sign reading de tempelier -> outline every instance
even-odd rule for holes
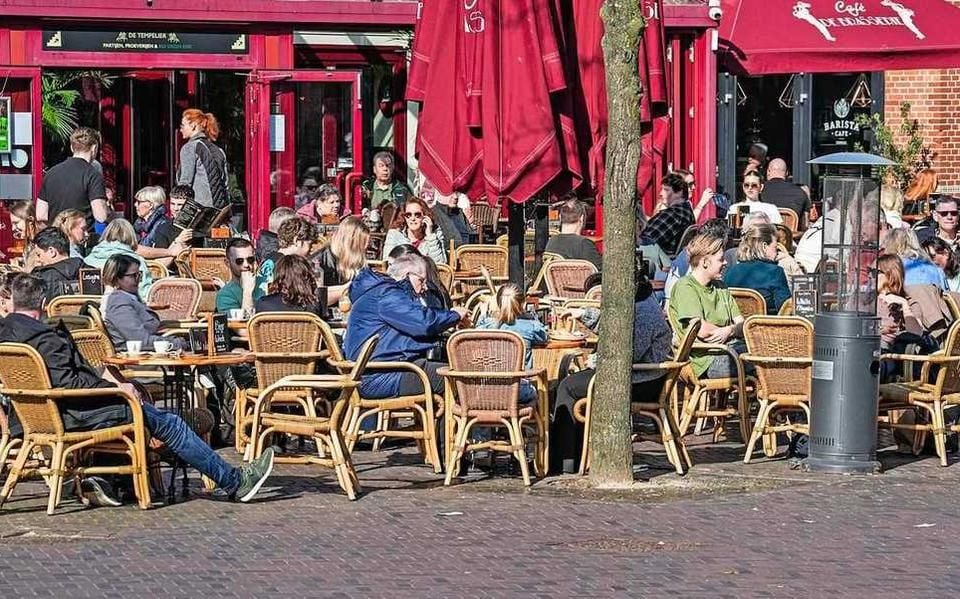
[[[192,53],[245,55],[249,53],[247,34],[239,33],[198,33],[143,31],[99,31],[43,30],[43,49],[51,51],[123,52]]]

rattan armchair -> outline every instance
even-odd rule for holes
[[[586,293],[585,284],[588,278],[597,272],[597,268],[591,262],[584,260],[575,260],[561,259],[549,262],[545,268],[545,279],[548,295],[553,298],[574,299],[583,299]]]
[[[123,474],[132,476],[134,489],[140,509],[147,509],[151,502],[146,470],[146,432],[139,400],[119,388],[75,389],[53,389],[43,358],[30,345],[0,342],[0,391],[10,399],[24,430],[23,440],[17,456],[0,494],[0,507],[9,499],[19,479],[25,473],[28,458],[35,447],[48,447],[52,453],[49,466],[35,468],[48,478],[49,490],[47,513],[52,516],[60,500],[64,475],[68,473],[68,461],[74,457],[74,464],[69,471],[80,477],[86,474]],[[80,398],[87,400],[98,397],[126,401],[133,419],[130,423],[91,431],[65,431],[59,409],[60,405]],[[84,467],[77,464],[77,452],[99,450],[124,453],[129,459],[129,464],[110,466]]]
[[[145,260],[146,264],[151,274],[153,280],[155,281],[169,277],[170,275],[169,268],[157,260]]]
[[[714,441],[718,441],[723,433],[723,425],[729,416],[739,416],[741,438],[746,442],[749,438],[752,430],[749,412],[748,382],[741,362],[736,353],[728,345],[707,343],[695,341],[691,351],[716,356],[726,354],[732,359],[737,371],[736,376],[710,379],[697,375],[691,364],[683,368],[680,375],[680,386],[681,392],[678,403],[683,406],[679,419],[681,433],[686,434],[692,421],[698,419],[696,431],[699,435],[703,422],[708,418],[714,418],[716,422],[713,435]],[[684,331],[668,312],[668,318],[676,340],[682,339]],[[736,407],[727,406],[730,395],[735,393],[737,401]]]
[[[942,351],[927,356],[907,354],[883,354],[880,359],[924,364],[919,381],[880,384],[879,413],[885,417],[879,419],[879,427],[913,431],[916,436],[914,440],[915,451],[921,446],[923,436],[927,433],[933,433],[935,447],[941,466],[947,466],[946,432],[960,432],[960,424],[947,425],[945,415],[946,408],[960,405],[960,320],[951,325]],[[915,423],[894,422],[889,416],[892,411],[913,410],[916,414]],[[929,422],[920,420],[923,415],[928,416]]]
[[[768,436],[764,446],[766,455],[773,458],[777,449],[776,435],[781,432],[809,434],[810,404],[814,338],[812,324],[804,318],[792,316],[751,316],[745,321],[743,330],[748,352],[740,356],[741,360],[752,363],[756,367],[757,393],[760,405],[756,421],[745,452],[744,463],[749,463],[756,443],[762,436]],[[804,423],[787,421],[782,424],[775,424],[770,418],[778,411],[802,412],[806,418]]]
[[[72,316],[79,315],[84,306],[89,303],[93,305],[99,306],[103,298],[99,295],[63,295],[53,299],[46,307],[47,317],[68,316]]]
[[[273,433],[312,438],[318,449],[318,455],[304,455],[293,458],[287,457],[287,461],[325,466],[334,470],[340,486],[352,501],[360,490],[359,481],[352,463],[351,456],[343,437],[344,418],[350,414],[351,398],[356,395],[362,373],[377,342],[376,335],[365,343],[347,375],[308,375],[284,377],[266,388],[256,399],[252,422],[253,458],[258,457],[263,451],[265,440]],[[274,396],[301,393],[314,394],[318,392],[328,393],[339,392],[339,397],[333,404],[329,416],[303,414],[275,413],[270,410]],[[323,446],[327,450],[319,451]]]
[[[793,209],[780,207],[778,210],[782,218],[782,224],[792,232],[800,231],[800,224],[801,224],[799,215]]]
[[[534,296],[543,295],[544,291],[540,288],[545,285],[546,269],[548,264],[553,261],[564,259],[561,255],[551,252],[544,251],[541,257],[541,266],[534,279],[531,283],[527,291],[527,296]]]
[[[664,373],[663,385],[656,402],[640,401],[631,401],[631,414],[645,416],[652,419],[657,427],[666,455],[678,474],[682,475],[693,465],[683,440],[675,409],[675,400],[676,384],[682,369],[688,366],[690,353],[700,327],[699,321],[691,324],[677,346],[673,360],[656,364],[633,364],[633,372],[656,371]],[[586,398],[577,401],[574,406],[573,415],[576,420],[584,424],[584,438],[580,463],[580,474],[584,475],[590,466],[589,449],[591,429],[591,412],[594,382],[591,378]]]
[[[427,374],[415,364],[408,362],[369,361],[365,367],[365,372],[376,371],[411,372],[420,379],[423,391],[412,395],[384,398],[368,398],[359,393],[352,395],[349,419],[346,423],[346,438],[348,450],[352,453],[357,441],[370,440],[375,443],[385,438],[413,439],[424,457],[424,462],[432,466],[436,473],[441,473],[442,466],[437,447],[436,420],[438,416],[437,405],[442,405],[442,398],[434,395]],[[356,363],[346,360],[337,344],[329,345],[330,355],[328,362],[342,374],[348,374]],[[360,430],[365,420],[376,416],[377,422],[375,430]],[[409,422],[406,426],[393,426],[401,419]]]
[[[321,343],[324,339],[324,329],[330,329],[317,315],[303,312],[260,312],[248,322],[249,346],[254,355],[257,383],[257,387],[238,392],[234,409],[235,436],[235,449],[249,458],[246,448],[251,439],[247,431],[252,424],[256,401],[264,391],[285,377],[314,375],[318,362],[330,354],[320,351]],[[306,393],[301,389],[279,389],[271,394],[270,404],[299,407],[308,416],[317,416],[312,394]]]
[[[795,315],[793,300],[792,298],[785,300],[781,306],[778,312],[777,316],[791,316]]]
[[[728,289],[736,303],[741,314],[745,318],[755,315],[763,316],[767,315],[767,309],[765,299],[760,293],[755,290],[746,288],[730,288]]]
[[[519,335],[510,331],[464,330],[453,334],[447,342],[450,367],[438,371],[445,379],[445,394],[447,465],[445,485],[449,485],[457,472],[460,459],[466,451],[484,449],[511,453],[519,462],[525,486],[531,485],[526,453],[525,428],[533,428],[535,433],[534,471],[538,476],[545,476],[548,463],[548,414],[547,383],[544,369],[524,370],[525,343]],[[509,442],[498,440],[470,443],[469,433],[475,426],[506,428],[510,438]],[[534,405],[519,405],[520,384],[525,377],[536,384],[538,402]]]
[[[185,321],[195,319],[200,302],[202,291],[202,286],[198,280],[190,278],[167,278],[156,281],[151,287],[147,300],[148,305],[163,305],[168,307],[156,311],[160,319],[164,321]]]
[[[501,283],[507,281],[508,271],[508,248],[495,245],[465,244],[456,249],[456,270],[461,271],[479,271],[481,266],[486,268],[492,280],[496,283]],[[485,287],[487,283],[480,277],[476,279],[463,279],[459,281],[463,295],[468,296],[476,290]]]
[[[500,213],[500,207],[496,204],[492,205],[484,201],[472,203],[473,225],[477,232],[480,243],[483,243],[485,239],[485,231],[489,230],[492,235],[496,234],[498,228],[498,224]]]

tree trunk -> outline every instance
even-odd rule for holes
[[[638,74],[637,54],[644,25],[640,1],[636,0],[606,0],[601,11],[605,29],[602,45],[605,59],[608,112],[608,129],[606,155],[606,180],[604,194],[604,240],[602,314],[598,366],[593,392],[590,436],[591,480],[598,485],[624,484],[633,482],[630,406],[634,319],[636,211],[636,178],[641,152],[640,96],[642,92]]]

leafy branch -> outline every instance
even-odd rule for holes
[[[887,174],[895,180],[904,192],[919,172],[932,166],[934,153],[925,141],[919,120],[910,117],[911,106],[907,101],[900,104],[900,126],[897,135],[883,120],[882,115],[875,113],[871,115],[857,115],[856,122],[861,128],[872,130],[874,139],[873,148],[876,153],[896,163],[887,168]],[[862,144],[857,144],[857,150],[863,151]]]

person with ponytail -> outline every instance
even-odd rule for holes
[[[491,313],[480,320],[477,328],[505,330],[515,332],[523,338],[525,345],[524,367],[528,370],[533,368],[532,351],[532,345],[547,343],[547,331],[545,327],[540,321],[524,312],[525,298],[520,288],[515,283],[506,283],[499,288],[490,306]],[[520,394],[520,402],[528,402],[536,399],[536,390],[528,380],[522,380]]]
[[[196,201],[204,206],[221,209],[229,204],[227,161],[224,151],[214,143],[218,139],[220,132],[219,124],[213,113],[205,113],[195,107],[183,111],[180,127],[180,132],[186,143],[181,147],[179,156],[180,160],[176,184],[190,186],[194,189]]]

